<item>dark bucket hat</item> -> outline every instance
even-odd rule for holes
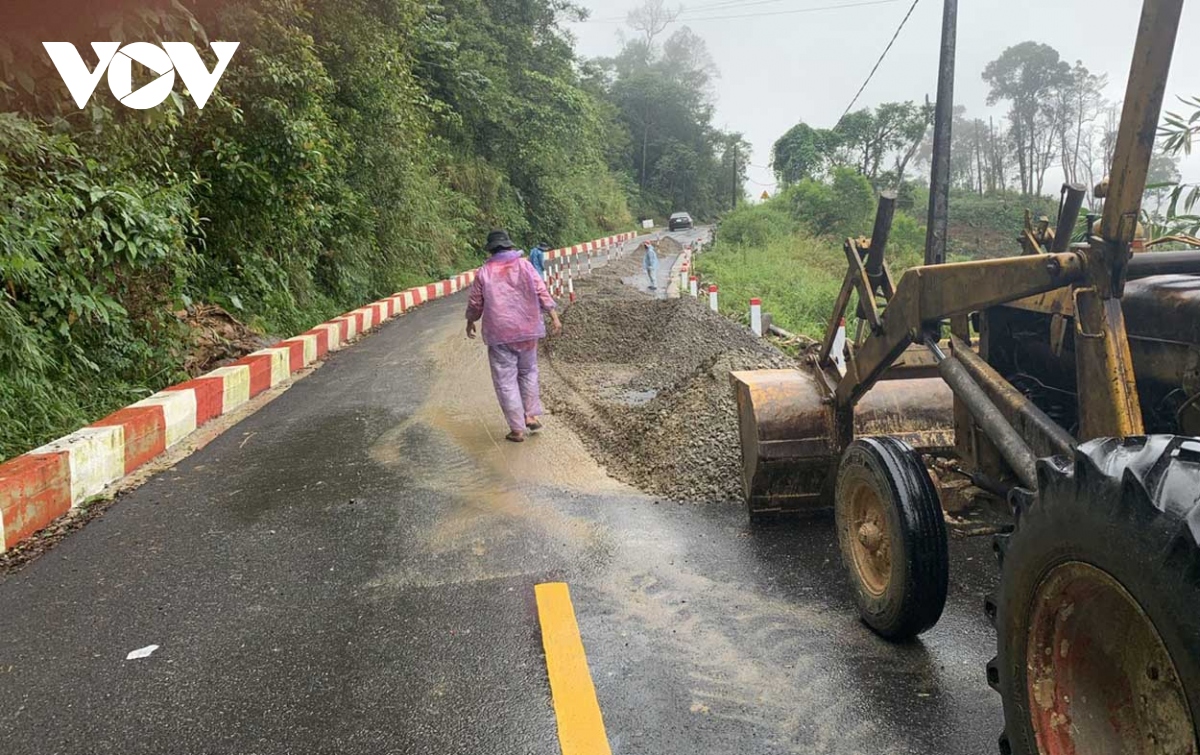
[[[516,248],[505,230],[496,230],[489,233],[485,249],[488,253],[493,253],[497,251]]]

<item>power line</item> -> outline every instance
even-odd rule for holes
[[[681,21],[688,23],[721,20],[730,20],[800,14],[836,10],[848,9],[867,6],[873,6],[896,3],[900,0],[868,0],[870,1],[835,5],[822,6],[790,10],[719,16],[688,17]],[[582,23],[625,23],[625,18],[611,18],[609,19],[590,19]]]
[[[839,119],[838,124],[848,115],[878,70],[884,59],[891,50],[899,35],[908,21],[920,0],[913,0],[913,2],[890,41],[884,50],[879,59],[845,111]]]
[[[736,7],[744,7],[788,2],[790,0],[754,0],[750,2],[742,2],[738,0],[722,0],[718,2],[694,6],[683,5],[678,15],[687,15],[691,13]],[[614,17],[595,19],[587,19],[592,22],[618,22],[626,20],[628,16]]]
[[[721,0],[721,2],[692,6],[684,5],[681,13],[686,14],[699,11],[737,7],[739,8],[744,7],[773,4],[781,2],[786,2],[789,0],[753,0],[750,2],[742,2],[738,0]]]
[[[800,14],[833,10],[849,9],[858,7],[884,5],[899,2],[899,0],[868,0],[870,1],[836,5],[832,5],[783,11],[721,16],[708,16],[697,18],[687,18],[686,22],[741,19]]]

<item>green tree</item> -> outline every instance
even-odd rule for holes
[[[913,101],[883,103],[873,111],[868,109],[847,115],[835,129],[842,147],[855,157],[856,168],[874,184],[900,185],[909,165],[923,141],[932,120],[933,110],[931,105],[918,106]],[[890,174],[882,181],[884,169],[889,160],[892,164]]]
[[[1056,105],[1058,113],[1060,150],[1060,164],[1067,181],[1072,183],[1087,181],[1090,171],[1085,165],[1087,150],[1086,146],[1091,141],[1094,128],[1104,102],[1102,94],[1107,85],[1107,76],[1093,74],[1078,60],[1058,93]]]
[[[594,62],[603,73],[595,76],[629,135],[623,169],[638,189],[635,211],[643,217],[662,216],[678,209],[687,209],[700,218],[710,217],[727,205],[726,194],[717,188],[724,176],[719,162],[727,136],[712,126],[711,79],[717,74],[702,40],[685,26],[666,39],[660,49],[640,39],[627,43],[617,57]]]
[[[1045,44],[1029,41],[1007,48],[998,58],[986,65],[982,77],[990,87],[988,105],[1006,101],[1010,103],[1009,119],[1011,126],[1010,133],[1017,158],[1022,191],[1026,195],[1041,194],[1045,176],[1055,152],[1055,136],[1060,132],[1059,115],[1054,106],[1061,91],[1071,86],[1072,70],[1055,49]]]
[[[829,166],[831,156],[837,143],[837,136],[829,130],[815,129],[803,122],[791,127],[774,145],[772,151],[772,165],[779,182],[787,187],[807,178],[816,178],[822,176]]]
[[[932,117],[932,106],[919,106],[910,101],[885,103],[874,110],[864,109],[848,114],[831,130],[814,129],[806,124],[798,124],[777,141],[773,149],[773,164],[781,184],[792,184],[805,177],[820,177],[832,166],[852,167],[879,187],[900,185],[923,142]]]
[[[790,204],[794,218],[804,224],[814,233],[820,235],[830,235],[838,239],[861,235],[869,227],[876,203],[874,192],[868,180],[855,169],[845,166],[834,168],[829,183],[808,179],[803,180],[785,193],[786,201]]]
[[[1184,97],[1179,100],[1188,110],[1167,112],[1158,134],[1162,139],[1162,158],[1153,160],[1151,166],[1153,174],[1157,166],[1157,175],[1151,175],[1149,191],[1156,192],[1166,190],[1168,206],[1165,211],[1161,211],[1161,202],[1152,219],[1156,235],[1184,234],[1193,236],[1200,233],[1200,214],[1195,213],[1195,207],[1200,201],[1200,184],[1181,181],[1177,171],[1178,157],[1191,154],[1194,139],[1200,132],[1200,97]],[[1173,177],[1164,179],[1167,173],[1176,173]],[[1168,160],[1175,161],[1172,165]]]

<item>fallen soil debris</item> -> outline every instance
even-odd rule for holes
[[[581,298],[564,312],[564,336],[544,344],[544,393],[549,410],[571,423],[611,475],[650,493],[674,500],[737,501],[741,498],[741,465],[735,404],[728,376],[731,370],[794,367],[794,361],[743,327],[711,311],[697,298],[654,300],[620,283],[621,277],[638,273],[642,259],[636,252],[575,285]],[[677,241],[664,237],[659,249],[673,248],[677,251],[661,253],[664,266],[679,249]]]
[[[797,367],[799,363],[769,341],[755,337],[747,328],[710,311],[702,298],[654,299],[624,283],[641,275],[641,249],[575,283],[579,299],[563,313],[564,335],[543,343],[543,393],[547,409],[573,426],[591,452],[613,477],[653,494],[670,500],[743,502],[737,412],[728,373],[738,370]],[[959,473],[949,460],[925,459],[941,495],[953,533],[964,536],[997,532],[1008,522],[1007,508],[993,503]],[[661,255],[661,265],[669,264],[675,253]],[[803,353],[809,344],[791,343]],[[680,248],[674,239],[663,239],[676,249]]]
[[[660,258],[668,257],[673,257],[683,252],[684,247],[675,239],[669,236],[664,236],[655,243],[657,253]]]
[[[174,314],[191,330],[189,352],[183,369],[190,375],[195,377],[271,345],[272,341],[249,328],[220,306],[209,304],[201,304]]]

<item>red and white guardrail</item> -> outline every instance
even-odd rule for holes
[[[625,243],[636,237],[636,233],[627,233],[578,245],[550,250],[545,253],[545,271],[544,276],[551,294],[555,299],[568,298],[571,302],[575,302],[574,279],[581,275],[590,275],[594,268],[594,260],[602,260],[606,266],[612,259],[623,256]]]
[[[0,554],[32,536],[60,517],[188,437],[195,430],[216,417],[227,414],[333,352],[343,348],[377,326],[431,300],[449,296],[470,286],[476,277],[473,270],[439,282],[411,288],[345,314],[197,378],[163,390],[71,434],[0,464]],[[547,257],[569,261],[580,254],[611,249],[636,235],[627,233],[548,253]]]

